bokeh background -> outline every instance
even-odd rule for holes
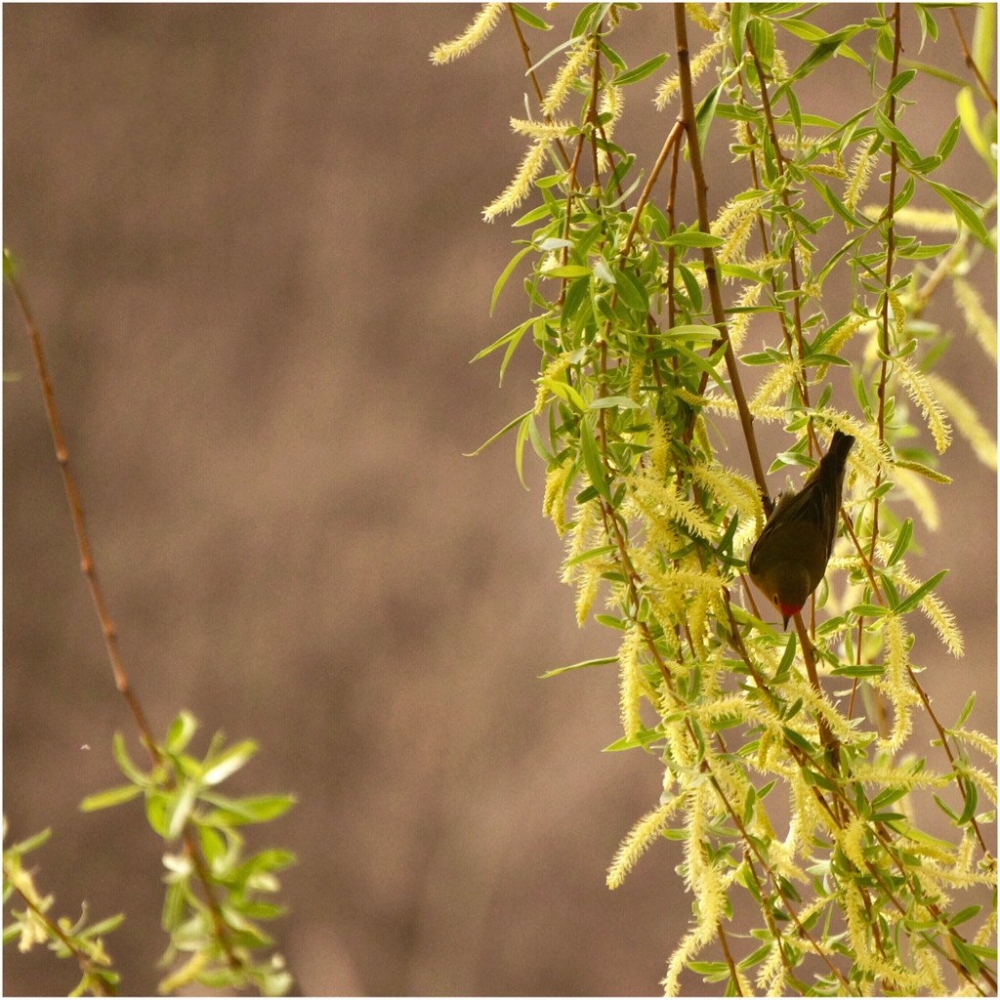
[[[15,251],[41,329],[104,586],[128,671],[157,733],[185,706],[200,719],[199,750],[215,730],[260,741],[259,757],[232,781],[233,792],[294,791],[300,804],[249,844],[293,848],[300,860],[282,879],[289,916],[272,927],[303,994],[654,994],[691,909],[676,876],[677,844],[658,845],[619,891],[607,891],[603,875],[624,832],[659,798],[660,770],[654,757],[599,752],[620,735],[614,667],[537,680],[543,670],[615,651],[615,635],[574,623],[572,592],[557,580],[563,545],[541,515],[541,470],[529,448],[526,493],[517,482],[509,437],[474,459],[463,457],[532,401],[536,359],[526,342],[499,390],[496,358],[469,366],[470,357],[520,319],[516,278],[490,318],[489,295],[519,233],[480,221],[480,211],[508,182],[524,149],[506,123],[523,112],[528,82],[508,24],[471,57],[441,69],[428,62],[431,46],[460,32],[476,9],[468,6],[13,5],[4,7],[4,243]],[[14,840],[51,826],[55,836],[33,859],[59,914],[126,912],[127,923],[107,940],[130,995],[154,991],[160,952],[160,850],[137,805],[84,816],[79,800],[120,780],[109,751],[116,729],[142,759],[126,709],[116,694],[79,562],[26,339],[9,294],[4,297],[4,391],[4,808]],[[935,490],[946,520],[913,567],[924,575],[952,567],[939,592],[957,613],[968,643],[965,659],[951,660],[929,632],[919,634],[916,658],[943,718],[951,720],[971,690],[978,689],[977,728],[991,729],[995,715],[995,479],[960,437],[941,462],[956,487]],[[943,299],[929,316],[956,335],[941,365],[995,428],[995,371]],[[4,956],[4,991],[9,995],[65,993],[75,972],[38,950]],[[675,114],[654,112],[650,82],[634,91],[620,138],[648,169]],[[628,16],[615,42],[633,65],[672,45],[672,13],[666,5]],[[809,93],[832,116],[869,102],[862,75],[833,60]],[[914,130],[929,152],[954,112],[954,87],[928,82]],[[712,209],[746,182],[716,127],[709,153]],[[989,177],[963,140],[941,177],[977,195],[989,192]],[[921,57],[964,74],[957,38],[942,15],[942,41]],[[872,8],[832,4],[824,13],[831,26],[872,13]],[[974,276],[989,303],[996,296],[988,266]],[[917,23],[908,15],[907,53],[918,55]],[[575,9],[549,14],[565,29]]]

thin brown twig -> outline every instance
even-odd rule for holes
[[[716,931],[730,975],[730,981],[737,996],[744,996],[740,983],[738,971],[734,960],[730,952],[726,935],[721,921],[716,921]]]
[[[512,22],[527,68],[527,74],[532,82],[539,105],[544,104],[544,95],[534,69],[529,47],[521,30],[519,20],[512,4],[508,2],[506,6]],[[555,143],[559,151],[564,169],[569,169],[570,159],[560,139],[556,139]],[[552,123],[551,116],[545,115],[546,122]]]
[[[117,632],[108,612],[102,589],[99,582],[84,519],[81,499],[71,467],[68,450],[63,435],[39,332],[25,295],[16,277],[9,273],[8,280],[25,322],[41,386],[43,398],[65,491],[69,505],[81,559],[81,570],[87,580],[104,639],[116,687],[125,700],[134,718],[142,741],[156,765],[161,759],[150,729],[121,661],[118,649]]]
[[[28,302],[17,278],[8,268],[6,276],[22,314],[29,337],[42,391],[44,404],[69,505],[81,559],[81,568],[87,580],[103,635],[116,686],[131,711],[141,738],[155,766],[164,762],[119,656],[116,630],[110,617],[98,578],[90,541],[86,529],[81,497],[70,465],[69,453],[63,434],[40,335]],[[216,930],[217,940],[225,953],[230,967],[238,970],[243,964],[234,949],[225,920],[211,884],[211,876],[199,850],[196,837],[188,821],[182,831],[186,849],[191,853]]]
[[[959,38],[966,65],[973,73],[984,95],[990,103],[994,113],[998,111],[997,99],[991,90],[987,82],[975,61],[969,49],[959,20],[955,8],[950,8],[949,12]]]
[[[719,340],[712,348],[725,343],[725,360],[731,388],[735,399],[754,476],[762,496],[767,496],[767,484],[753,430],[753,419],[747,404],[730,338],[719,282],[714,252],[711,247],[705,247],[702,252],[706,279],[709,290],[714,322],[719,332]],[[711,231],[707,205],[707,191],[696,124],[685,11],[683,4],[675,4],[674,13],[682,108],[680,120],[687,132],[689,155],[700,229],[705,233]]]

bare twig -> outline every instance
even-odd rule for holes
[[[97,574],[89,537],[86,530],[82,502],[70,464],[68,451],[62,431],[39,331],[22,288],[9,267],[6,276],[22,314],[29,337],[42,390],[43,399],[75,531],[81,559],[81,569],[87,579],[105,642],[116,686],[128,705],[142,740],[154,765],[162,764],[163,760],[119,656],[116,630],[108,612]],[[210,873],[199,850],[194,830],[188,821],[182,831],[185,848],[192,857],[216,930],[216,935],[231,968],[238,969],[243,964],[233,947],[226,922],[212,887]]]

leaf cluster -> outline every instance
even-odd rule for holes
[[[284,908],[267,899],[281,888],[276,874],[296,860],[288,850],[265,849],[247,856],[240,827],[277,820],[295,803],[292,795],[231,797],[219,793],[218,786],[248,763],[258,748],[250,739],[227,746],[221,733],[215,735],[201,760],[186,751],[198,725],[191,713],[181,712],[169,727],[164,743],[158,747],[158,762],[146,771],[136,765],[127,752],[122,734],[116,734],[113,743],[114,758],[129,783],[87,797],[80,805],[85,812],[116,806],[141,797],[150,829],[169,846],[163,856],[166,890],[161,925],[171,939],[161,964],[172,968],[160,984],[160,991],[167,994],[195,984],[212,989],[242,989],[253,986],[264,995],[284,995],[293,983],[279,954],[262,960],[256,956],[275,944],[259,923],[282,916]]]
[[[535,59],[524,34],[550,27],[516,4],[507,8],[539,102],[539,122],[514,124],[533,143],[507,189],[483,212],[487,220],[536,200],[512,225],[526,234],[493,291],[493,301],[522,272],[526,318],[476,356],[502,351],[501,380],[515,351],[530,338],[540,356],[535,405],[492,438],[515,429],[518,475],[528,442],[547,467],[543,509],[568,544],[562,578],[576,588],[579,623],[603,600],[596,619],[619,633],[621,739],[608,749],[642,748],[664,763],[663,795],[624,840],[607,878],[616,887],[649,845],[661,837],[683,842],[682,878],[692,898],[692,924],[670,960],[664,988],[675,993],[684,968],[726,982],[729,992],[943,992],[949,969],[965,990],[995,991],[995,914],[955,899],[995,888],[996,866],[980,827],[995,822],[996,780],[971,754],[997,759],[993,741],[963,728],[972,704],[951,729],[936,719],[921,683],[912,616],[927,618],[952,656],[963,654],[962,634],[936,592],[945,569],[920,580],[907,564],[918,543],[917,521],[898,512],[901,500],[912,502],[925,528],[940,520],[934,487],[951,481],[937,466],[957,427],[995,469],[996,445],[959,389],[933,371],[950,337],[926,317],[928,304],[948,291],[967,304],[959,317],[995,363],[995,328],[967,280],[978,261],[995,257],[995,193],[979,199],[935,178],[964,134],[994,172],[996,114],[959,111],[929,151],[908,135],[920,83],[943,76],[904,55],[902,9],[873,5],[867,17],[827,32],[797,4],[677,5],[676,69],[655,87],[656,106],[680,105],[656,162],[646,169],[615,139],[628,90],[670,65],[667,51],[630,68],[616,40],[636,5],[591,4],[579,9],[568,39]],[[812,470],[834,430],[855,436],[843,511],[843,535],[807,617],[790,636],[775,631],[744,580],[744,559],[773,503],[755,436],[765,422],[780,425],[788,437],[768,471]],[[709,216],[704,151],[725,129],[731,161],[745,169],[746,188]],[[838,75],[855,69],[866,77],[872,100],[837,121],[833,102],[806,104],[814,78],[828,94]],[[736,892],[748,894],[762,916],[753,947],[737,955],[727,931]],[[904,30],[919,29],[919,45],[937,41],[939,8],[916,4]],[[913,748],[913,719],[926,713],[937,733],[935,766]],[[695,187],[696,211],[682,216],[677,181],[687,171]],[[974,81],[952,79],[961,103],[993,97]],[[752,476],[722,462],[737,441],[744,446]],[[927,833],[934,809],[954,828],[951,841]],[[687,39],[689,19],[708,36],[699,49]],[[979,32],[974,48],[988,67],[994,56]],[[838,308],[830,289],[848,286],[851,302]],[[698,956],[712,944],[723,957],[707,963]],[[561,60],[547,88],[539,74]],[[918,440],[918,421],[933,442],[933,451]],[[697,102],[693,86],[702,77],[710,81]]]

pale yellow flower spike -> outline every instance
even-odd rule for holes
[[[551,518],[559,535],[563,536],[566,530],[565,517],[565,495],[567,488],[567,481],[573,469],[573,458],[567,458],[561,465],[553,466],[547,469],[543,502],[543,514]]]
[[[718,25],[717,20],[713,19],[714,11],[713,14],[708,14],[699,3],[685,3],[685,11],[692,22],[707,32],[712,33],[718,30]]]
[[[696,81],[709,67],[717,55],[728,44],[727,40],[718,38],[704,46],[691,60],[690,67],[692,81]],[[659,85],[654,100],[655,107],[659,110],[663,110],[680,88],[679,74],[673,74]]]
[[[951,430],[942,407],[934,395],[926,376],[904,359],[899,359],[897,363],[897,371],[899,379],[913,402],[917,405],[923,414],[934,439],[936,448],[939,454],[943,453],[951,443]]]
[[[639,654],[642,643],[642,636],[638,629],[633,625],[626,633],[619,651],[620,683],[620,713],[625,737],[632,740],[643,727],[639,709],[640,699],[643,693],[642,677],[639,662]]]
[[[518,207],[530,193],[532,183],[541,171],[546,161],[546,153],[551,140],[547,139],[538,139],[529,149],[525,155],[515,177],[497,199],[483,210],[484,221],[490,222],[499,215],[511,212]]]
[[[646,849],[657,839],[672,815],[684,801],[679,795],[670,798],[656,809],[646,814],[635,824],[621,843],[609,868],[605,882],[610,890],[620,886]]]
[[[856,152],[851,164],[850,175],[844,195],[844,204],[848,211],[854,213],[861,197],[867,188],[875,165],[875,158],[871,155],[870,151],[875,139],[874,133],[866,143],[862,144]],[[845,221],[845,229],[849,224]]]
[[[569,120],[562,121],[543,122],[526,119],[510,118],[510,127],[514,133],[535,139],[557,139],[567,137],[570,130],[575,127]]]
[[[554,115],[565,101],[571,90],[573,82],[590,59],[593,48],[593,40],[588,37],[584,42],[572,49],[545,96],[542,106],[542,113],[548,116]]]
[[[997,358],[997,327],[993,318],[983,307],[978,294],[974,288],[961,278],[955,277],[953,281],[953,292],[955,300],[961,310],[969,331],[974,333],[983,350],[996,362]]]
[[[980,421],[975,409],[954,385],[937,374],[927,373],[925,379],[952,419],[956,428],[968,441],[982,463],[995,472],[998,468],[997,443]]]
[[[453,40],[439,44],[431,51],[430,58],[435,65],[444,65],[465,55],[486,39],[495,27],[505,7],[505,3],[486,3],[464,32]]]

